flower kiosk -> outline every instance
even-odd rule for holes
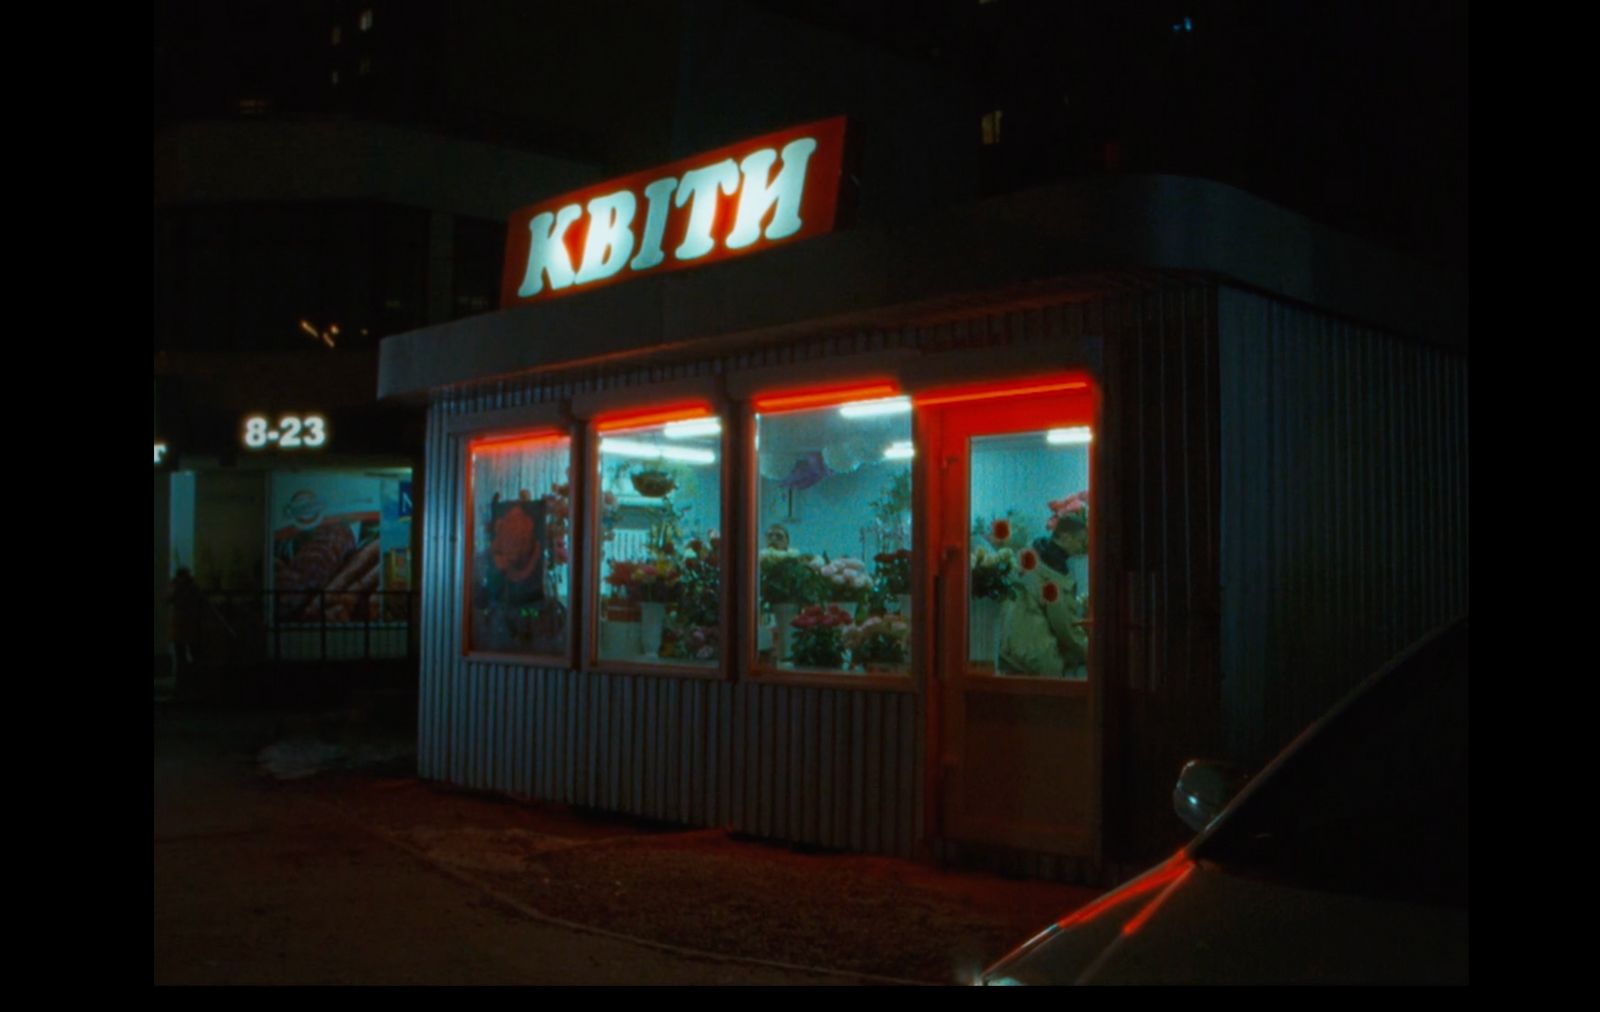
[[[1284,405],[1317,373],[1277,374],[1254,355],[1255,341],[1340,332],[1309,305],[1329,294],[1295,290],[1298,308],[1283,308],[1252,264],[1229,261],[1230,244],[1186,248],[1148,230],[1193,228],[1195,210],[1321,234],[1266,204],[1194,183],[1084,182],[931,214],[913,227],[838,226],[844,121],[795,128],[531,206],[510,222],[503,310],[385,340],[380,390],[429,402],[419,765],[424,776],[465,786],[834,848],[985,863],[1025,874],[1086,880],[1113,876],[1171,841],[1170,782],[1189,754],[1251,755],[1432,613],[1353,647],[1348,614],[1334,628],[1312,596],[1295,598],[1295,643],[1345,638],[1338,672],[1305,654],[1319,689],[1276,687],[1257,628],[1283,628],[1281,580],[1243,533],[1283,531],[1277,556],[1301,550],[1291,521],[1263,518],[1340,468],[1339,444],[1299,456],[1303,480],[1266,498],[1251,493],[1274,424],[1251,390],[1277,384]],[[1465,478],[1451,425],[1430,421],[1411,441],[1445,489]],[[1415,355],[1409,367],[1444,408],[1458,399],[1465,369],[1447,357]],[[1444,530],[1417,574],[1447,586],[1460,526]],[[1348,418],[1339,438],[1368,439],[1378,415]],[[1347,340],[1394,344],[1392,336],[1351,332]],[[1403,478],[1372,463],[1373,481]],[[1428,599],[1448,609],[1453,589]]]

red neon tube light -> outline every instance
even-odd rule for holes
[[[711,417],[713,412],[709,404],[703,401],[646,409],[633,409],[601,416],[596,420],[596,429],[602,433],[624,429],[641,428],[678,421],[683,421]]]
[[[967,386],[947,392],[933,392],[919,395],[913,399],[917,407],[930,407],[937,404],[957,404],[963,400],[989,400],[995,397],[1023,397],[1029,394],[1052,394],[1059,391],[1086,391],[1090,386],[1087,380],[1063,380],[1056,383],[987,383],[980,386]]]
[[[554,444],[569,439],[568,433],[558,430],[540,430],[535,432],[485,438],[472,440],[469,445],[469,453],[474,454],[486,452],[502,452]]]
[[[914,396],[914,403],[918,406],[930,406],[978,400],[1080,390],[1088,390],[1089,384],[1087,380],[1079,376],[1070,376],[1051,379],[1036,379],[968,385],[938,389]]]
[[[771,413],[824,407],[864,400],[880,399],[900,395],[900,390],[897,384],[890,382],[840,387],[814,388],[775,394],[757,396],[753,401],[757,412]]]

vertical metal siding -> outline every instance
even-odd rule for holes
[[[1254,294],[1223,288],[1218,295],[1221,382],[1223,655],[1225,719],[1229,752],[1246,761],[1261,761],[1277,749],[1370,671],[1425,632],[1465,611],[1467,604],[1467,444],[1465,359]]]
[[[424,776],[470,786],[850,850],[910,855],[924,839],[924,703],[920,694],[582,673],[468,660],[461,655],[459,542],[462,469],[459,441],[446,435],[446,419],[602,389],[905,346],[934,350],[997,343],[1037,345],[1043,362],[1085,334],[1105,334],[1107,345],[1102,482],[1114,483],[1119,509],[1104,515],[1108,598],[1096,610],[1106,628],[1107,720],[1119,721],[1126,738],[1106,766],[1106,807],[1148,810],[1165,826],[1173,763],[1192,746],[1214,738],[1220,689],[1218,520],[1221,500],[1238,503],[1219,482],[1238,482],[1220,463],[1232,450],[1219,445],[1218,358],[1240,353],[1217,343],[1215,290],[1194,286],[1104,300],[1049,305],[948,324],[767,347],[723,359],[667,368],[585,373],[554,381],[498,381],[440,395],[429,412],[424,621],[419,766]],[[1087,875],[1087,864],[1040,855],[1013,855],[1006,866],[1022,874],[1055,877]],[[1228,437],[1245,442],[1261,439],[1261,430],[1232,431]],[[1142,831],[1125,817],[1124,836]]]
[[[911,331],[835,338],[784,348],[767,348],[731,359],[614,374],[590,373],[552,384],[497,381],[441,396],[430,409],[427,439],[428,471],[418,766],[422,776],[477,788],[699,825],[726,825],[742,832],[826,846],[909,855],[921,837],[922,724],[915,695],[575,672],[470,659],[462,655],[459,622],[463,462],[460,442],[446,433],[449,418],[546,401],[592,390],[719,372],[731,365],[776,364],[902,345],[917,339]]]
[[[1100,439],[1102,580],[1107,599],[1094,609],[1102,629],[1106,743],[1102,781],[1102,814],[1106,857],[1145,856],[1175,843],[1176,827],[1170,813],[1170,786],[1183,759],[1215,751],[1220,734],[1220,567],[1216,532],[1220,498],[1217,355],[1214,290],[1197,284],[1105,303],[1101,323],[1106,334],[1106,394]]]

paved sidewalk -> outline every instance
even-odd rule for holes
[[[691,830],[490,797],[421,782],[412,775],[408,738],[345,713],[265,715],[214,714],[157,706],[157,979],[196,981],[655,983],[862,983],[881,979],[958,984],[1049,921],[1093,897],[1095,890],[940,870],[918,863],[857,855],[807,853],[786,846],[738,839],[721,830]],[[554,963],[525,961],[544,950],[568,953]],[[427,910],[428,930],[414,923]]]

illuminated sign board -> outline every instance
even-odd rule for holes
[[[841,117],[787,129],[532,205],[515,212],[509,222],[502,288],[503,308],[593,288],[641,275],[699,266],[829,232],[834,224],[843,154],[845,120]]]
[[[250,450],[276,449],[293,450],[322,448],[327,444],[328,430],[324,418],[320,414],[282,415],[274,423],[262,414],[247,416],[243,423],[242,434],[243,445]]]
[[[157,440],[154,444],[154,463],[157,467],[166,461],[169,449],[167,443]]]

